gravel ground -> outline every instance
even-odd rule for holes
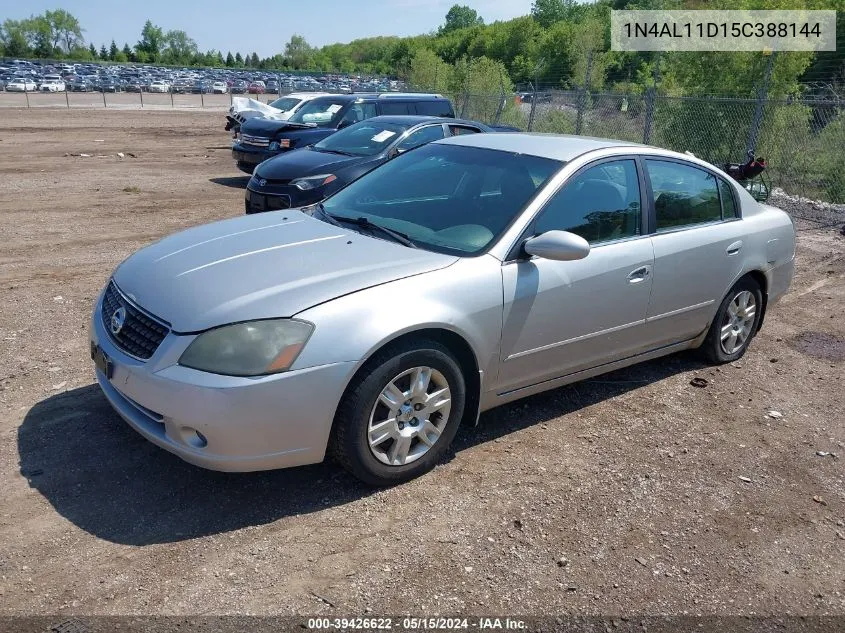
[[[839,233],[839,212],[828,208],[826,220],[806,212],[807,203],[782,199],[800,219],[796,278],[791,293],[769,311],[764,328],[742,361],[716,368],[702,365],[690,354],[672,356],[528,399],[484,414],[479,427],[461,430],[451,459],[415,482],[378,492],[359,485],[332,463],[278,472],[226,476],[190,466],[145,441],[115,416],[93,383],[86,334],[93,299],[117,263],[143,245],[184,227],[240,214],[245,180],[233,167],[221,113],[8,109],[0,123],[0,488],[0,614],[310,614],[315,615],[475,613],[586,614],[845,614],[845,412],[842,383],[845,361],[845,239]],[[694,376],[707,380],[705,389],[689,385]]]

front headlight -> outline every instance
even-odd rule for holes
[[[258,376],[286,371],[296,359],[313,331],[313,324],[293,319],[274,319],[241,323],[220,327],[200,334],[188,347],[179,360],[180,365],[212,373],[234,376]]]
[[[302,191],[314,189],[330,183],[336,179],[335,174],[323,174],[319,175],[311,176],[295,179],[290,183]]]

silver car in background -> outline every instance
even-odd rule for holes
[[[144,437],[194,464],[224,472],[270,469],[320,462],[328,450],[353,474],[372,485],[390,485],[425,473],[444,456],[461,420],[474,424],[482,411],[516,399],[669,353],[696,348],[713,363],[731,362],[743,355],[762,322],[767,308],[787,291],[793,275],[795,239],[793,222],[785,212],[759,203],[720,170],[696,158],[655,148],[600,139],[523,134],[480,134],[452,137],[398,156],[314,207],[246,216],[189,229],[142,249],[118,266],[96,303],[90,332],[98,383],[117,412]]]

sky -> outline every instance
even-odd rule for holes
[[[0,22],[6,19],[20,19],[61,7],[76,16],[84,30],[85,42],[93,42],[98,48],[114,39],[121,48],[125,42],[134,46],[147,19],[166,30],[184,30],[195,40],[202,51],[217,49],[226,52],[256,53],[263,58],[282,52],[285,44],[295,32],[302,35],[314,46],[378,35],[415,35],[432,31],[444,22],[445,15],[456,0],[262,0],[0,0]],[[531,0],[457,0],[459,4],[471,5],[487,23],[530,13]]]

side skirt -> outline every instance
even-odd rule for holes
[[[549,379],[542,382],[501,393],[489,392],[483,395],[480,411],[484,411],[525,397],[560,387],[636,364],[681,351],[698,347],[706,336],[707,329],[702,334],[693,339],[657,348],[653,350],[556,378]]]

